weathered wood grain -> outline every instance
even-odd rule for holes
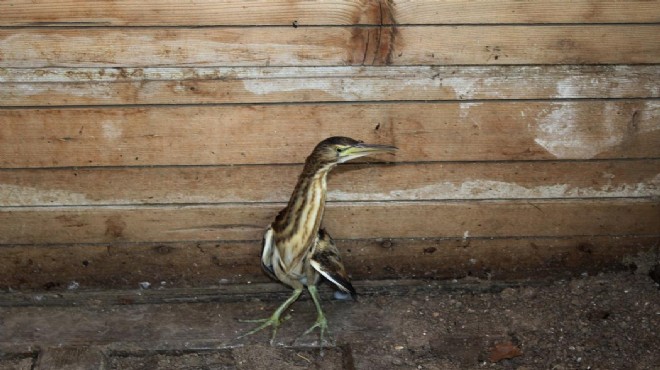
[[[608,64],[643,63],[657,63],[660,59],[660,38],[654,37],[660,33],[660,25],[638,26],[621,25],[617,26],[559,26],[555,27],[521,26],[499,26],[485,29],[484,27],[412,27],[399,30],[389,62],[395,65],[421,64]]]
[[[395,165],[383,165],[345,164],[334,170],[329,179],[328,201],[385,201],[471,199],[521,199],[639,197],[660,196],[660,159],[642,160],[583,161],[577,162],[545,161],[502,163],[403,163]],[[233,202],[287,202],[301,169],[301,165],[253,166],[125,168],[29,169],[0,171],[0,206],[107,205],[222,203]]]
[[[353,28],[327,28],[297,29],[243,28],[228,29],[224,28],[175,28],[171,29],[153,28],[135,28],[49,29],[22,29],[0,30],[0,47],[3,51],[0,67],[35,67],[58,66],[90,67],[103,66],[210,66],[253,65],[257,66],[280,65],[343,65],[359,56],[361,62],[364,55],[364,47],[357,49],[346,45],[352,37]],[[363,29],[355,29],[358,34]]]
[[[454,282],[429,282],[393,281],[357,288],[367,292],[361,303],[332,301],[328,290],[321,288],[322,304],[338,345],[326,347],[324,356],[320,356],[313,336],[300,339],[295,347],[290,344],[314,319],[314,307],[307,294],[292,307],[291,318],[278,330],[277,345],[268,346],[268,331],[238,342],[235,337],[252,326],[236,321],[245,317],[262,317],[281,302],[289,291],[282,287],[274,293],[273,284],[181,291],[186,297],[178,301],[175,293],[167,289],[153,292],[145,291],[61,293],[59,300],[56,293],[22,295],[61,301],[59,306],[36,304],[1,308],[5,335],[0,340],[0,349],[7,353],[85,345],[103,352],[108,356],[108,368],[128,370],[143,369],[302,369],[311,367],[331,370],[342,369],[384,369],[400,367],[392,364],[394,359],[430,368],[449,363],[445,368],[455,367],[469,368],[482,361],[492,342],[506,341],[513,333],[525,339],[525,363],[557,363],[555,336],[547,335],[546,341],[537,345],[540,354],[529,360],[529,345],[538,335],[536,327],[561,330],[563,338],[581,334],[592,347],[581,347],[571,351],[576,357],[585,355],[584,363],[626,368],[630,352],[635,354],[634,361],[640,368],[653,369],[658,361],[652,345],[656,340],[655,331],[646,328],[655,324],[658,295],[651,283],[638,276],[630,277],[623,274],[605,274],[601,276],[552,283],[520,282],[516,283],[462,281]],[[610,340],[608,329],[614,319],[626,322],[625,330],[636,333],[624,343],[609,351],[602,349]],[[143,304],[117,304],[118,300],[139,302]],[[403,353],[393,348],[400,343],[404,346]],[[187,293],[199,294],[199,300]],[[182,302],[199,302],[195,304],[176,304]],[[591,298],[596,290],[599,298]],[[572,357],[562,363],[574,362]]]
[[[273,281],[242,284],[228,284],[221,280],[220,284],[202,287],[185,287],[125,289],[99,290],[66,290],[55,287],[33,291],[3,293],[0,303],[1,309],[38,306],[43,307],[82,306],[86,305],[101,306],[135,305],[173,303],[225,303],[236,302],[240,304],[252,301],[280,302],[290,296],[290,289]],[[393,280],[385,280],[357,281],[353,282],[361,297],[383,295],[399,297],[421,292],[435,295],[454,292],[467,293],[494,293],[510,287],[518,287],[522,285],[539,286],[547,285],[551,279],[535,281],[517,279],[506,281],[486,281],[475,279],[467,279],[448,281],[426,279],[421,283],[416,279],[403,279]],[[0,344],[5,353],[10,352],[16,357],[24,358],[29,357],[36,358],[37,354],[8,343]],[[321,294],[329,299],[333,289],[324,283],[319,286]],[[302,295],[299,300],[311,302],[310,296]],[[571,277],[575,274],[564,272],[561,276]],[[126,351],[115,347],[120,352]]]
[[[0,368],[4,369],[13,370],[34,370],[37,354],[28,352],[20,351],[19,349],[18,353],[8,353],[3,351],[3,355],[0,359]]]
[[[6,262],[0,272],[0,289],[29,290],[124,289],[139,288],[139,283],[148,282],[151,288],[170,288],[199,287],[266,282],[270,281],[259,266],[260,241],[243,242],[206,242],[192,243],[85,245],[31,246],[4,246],[0,248],[0,259]],[[572,238],[438,239],[396,239],[336,240],[345,264],[354,280],[369,280],[419,278],[445,279],[472,276],[501,280],[532,277],[536,279],[626,266],[638,256],[656,249],[660,237],[591,237],[577,236]]]
[[[511,24],[520,23],[588,23],[631,23],[644,22],[655,23],[660,19],[660,4],[655,1],[585,1],[581,0],[575,1],[554,0],[546,1],[539,0],[527,1],[504,0],[470,1],[463,0],[441,1],[417,1],[393,0],[394,17],[397,22],[405,24],[440,24],[449,23],[482,24],[503,23]]]
[[[660,59],[660,26],[655,25],[620,25],[494,26],[486,28],[482,26],[362,27],[267,28],[259,27],[237,28],[98,28],[85,29],[59,28],[45,30],[28,28],[0,29],[0,67],[38,68],[43,67],[145,67],[172,66],[316,66],[349,65],[416,65],[423,64],[442,65],[523,64],[602,64],[657,63]]]
[[[660,6],[657,1],[628,0],[624,1],[555,0],[551,1],[521,1],[505,0],[469,1],[464,0],[442,1],[407,1],[403,0],[385,1],[372,0],[352,1],[324,1],[320,2],[271,0],[248,1],[238,0],[205,0],[182,4],[165,0],[96,2],[92,3],[82,0],[39,1],[21,0],[0,2],[0,26],[48,25],[106,25],[129,26],[198,25],[282,25],[289,26],[296,20],[298,26],[318,25],[389,24],[393,21],[402,24],[520,23],[627,23],[660,21]],[[388,13],[381,22],[383,12]]]
[[[434,66],[372,67],[273,67],[251,68],[236,67],[222,68],[40,68],[34,69],[12,68],[0,69],[0,106],[54,106],[77,105],[258,103],[344,101],[458,100],[485,99],[556,99],[579,98],[660,98],[660,90],[657,82],[660,75],[660,65],[616,66],[468,66],[456,67]]]
[[[550,101],[453,103],[341,104],[241,106],[189,106],[167,107],[51,109],[0,109],[0,167],[126,166],[137,165],[244,164],[301,163],[316,143],[331,135],[345,135],[371,142],[396,145],[401,149],[396,156],[380,156],[380,160],[416,161],[625,158],[660,158],[660,102],[653,100],[611,101]]]
[[[105,369],[107,364],[104,354],[97,348],[85,346],[65,346],[56,348],[49,348],[41,351],[34,367],[35,370],[78,370],[82,369],[99,370]]]
[[[101,2],[12,0],[0,3],[0,175],[0,287],[24,289],[133,288],[145,281],[156,287],[189,287],[267,281],[258,264],[260,234],[287,199],[304,158],[319,139],[338,134],[401,147],[397,156],[375,158],[397,164],[351,164],[337,170],[331,178],[326,226],[339,241],[347,267],[356,279],[446,278],[472,276],[501,279],[551,276],[620,267],[638,253],[656,252],[660,233],[660,89],[660,1],[466,1],[273,1],[203,0],[188,4],[162,0]]]
[[[614,199],[610,200],[552,200],[408,202],[332,203],[328,206],[324,223],[335,237],[350,239],[368,238],[455,237],[567,236],[580,235],[624,235],[659,234],[660,205],[656,199]],[[177,206],[101,207],[25,207],[0,209],[0,244],[67,243],[101,243],[117,241],[153,242],[197,240],[259,240],[265,228],[285,204],[244,204]]]

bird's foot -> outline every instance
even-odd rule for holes
[[[239,335],[236,339],[241,339],[248,336],[256,333],[270,326],[272,327],[272,334],[270,344],[273,345],[277,331],[278,327],[286,320],[290,318],[289,314],[282,319],[277,313],[270,316],[272,317],[261,319],[252,319],[246,320],[240,319],[237,321],[244,323],[260,323],[262,324],[253,329],[243,334]]]
[[[328,327],[327,320],[324,316],[318,316],[316,322],[295,340],[294,343],[295,343],[301,338],[311,333],[314,329],[319,328],[319,345],[322,351],[325,343],[329,346],[334,346],[335,343],[330,332]],[[326,333],[330,338],[330,340],[326,340]]]

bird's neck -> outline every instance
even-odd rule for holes
[[[326,198],[326,183],[327,175],[335,165],[321,165],[308,159],[299,178],[295,188],[287,205],[278,215],[275,220],[273,226],[280,240],[287,240],[298,239],[297,241],[303,244],[307,244],[317,234],[323,216]]]

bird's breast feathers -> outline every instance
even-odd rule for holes
[[[264,235],[262,249],[262,267],[272,278],[284,282],[292,278],[299,279],[303,277],[304,273],[303,259],[296,256],[293,252],[297,248],[290,248],[291,243],[301,243],[297,240],[289,240],[277,241],[272,227],[269,227]]]

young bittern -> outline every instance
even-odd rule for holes
[[[317,321],[303,335],[308,334],[316,328],[320,329],[320,344],[323,345],[323,336],[328,330],[327,321],[321,308],[317,285],[322,276],[344,293],[349,293],[355,298],[356,292],[350,282],[340,258],[338,249],[329,234],[320,227],[324,213],[326,197],[326,179],[328,174],[336,165],[356,158],[379,153],[393,153],[397,148],[392,146],[363,143],[347,137],[330,137],[320,142],[306,159],[304,167],[287,206],[281,210],[264,235],[262,250],[262,266],[269,276],[295,289],[293,293],[269,318],[250,321],[263,323],[240,337],[251,335],[269,326],[273,329],[271,344],[273,343],[277,330],[282,321],[282,314],[291,304],[297,300],[306,286],[317,309]]]

